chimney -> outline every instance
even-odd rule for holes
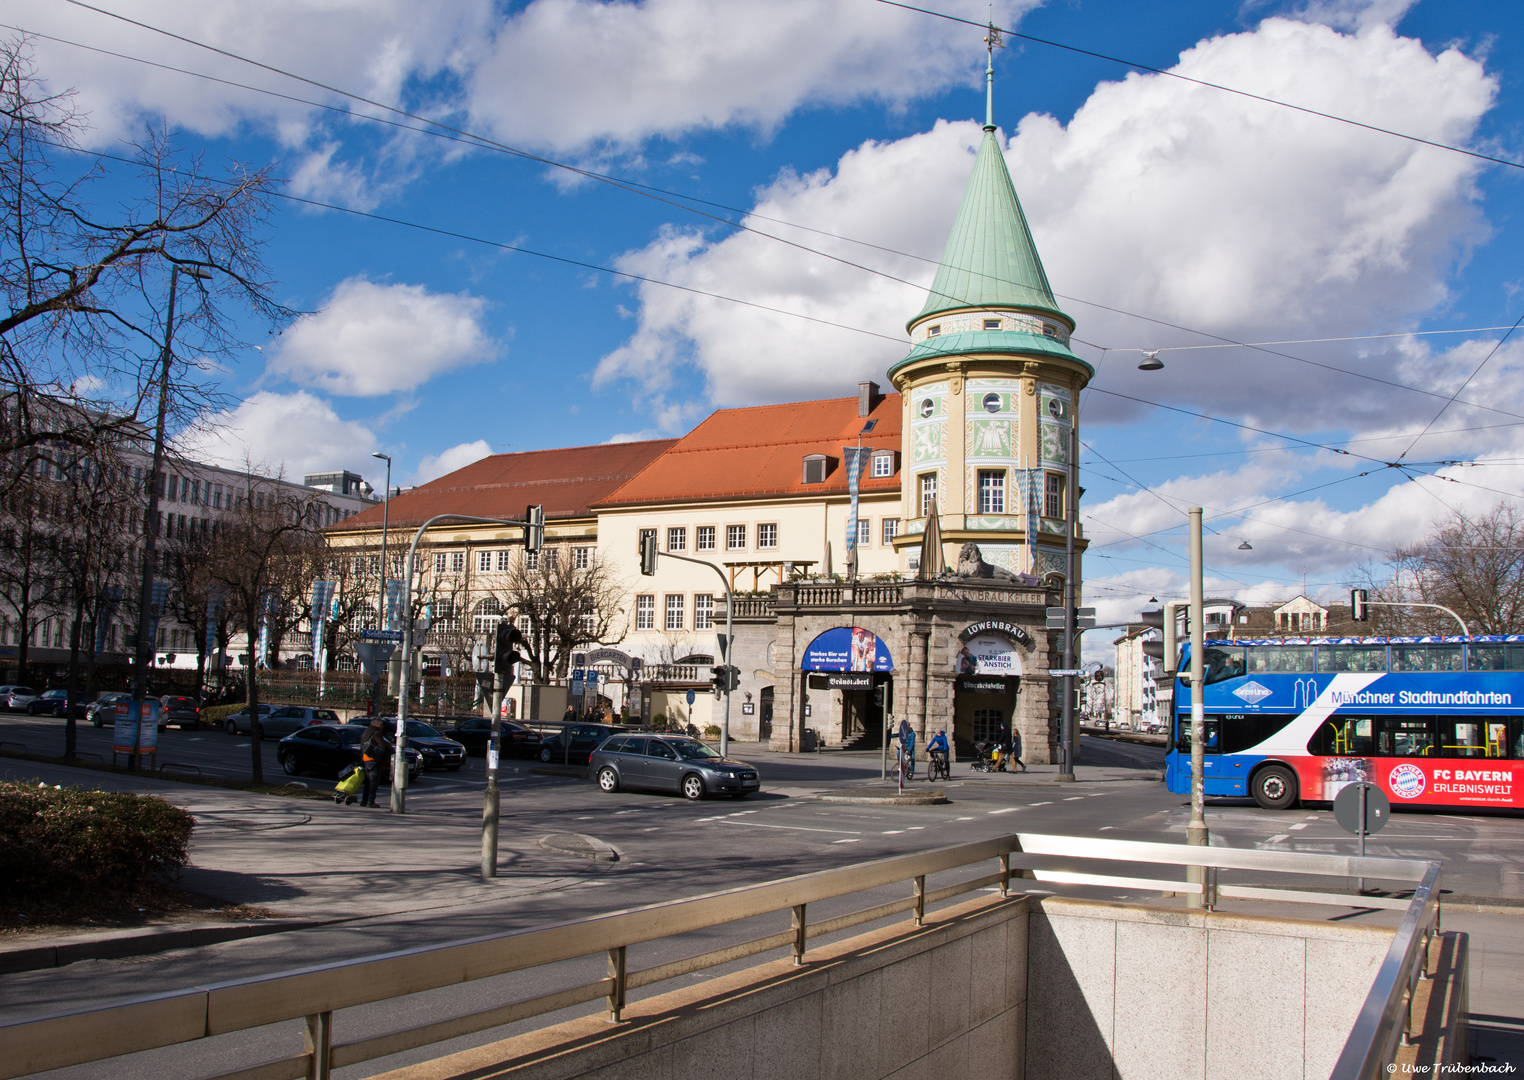
[[[864,381],[859,383],[859,417],[868,417],[881,398],[879,385],[872,381]]]

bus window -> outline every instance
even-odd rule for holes
[[[1322,672],[1336,673],[1343,672],[1385,672],[1387,668],[1386,646],[1350,645],[1318,646],[1317,659],[1317,671]]]
[[[1373,722],[1370,718],[1336,717],[1325,722],[1318,730],[1308,744],[1308,753],[1323,756],[1348,756],[1353,757],[1370,756],[1374,753]]]
[[[1248,666],[1250,674],[1300,673],[1314,671],[1314,650],[1313,646],[1282,645],[1278,646],[1256,646],[1248,649]]]
[[[1468,665],[1470,671],[1524,671],[1524,645],[1516,644],[1489,643],[1468,645]]]
[[[1222,751],[1226,753],[1236,753],[1251,749],[1280,731],[1296,718],[1296,714],[1224,714],[1210,718],[1220,722],[1222,733]]]
[[[1462,670],[1462,646],[1458,644],[1419,644],[1415,645],[1392,645],[1391,650],[1391,670],[1409,672],[1449,672]]]
[[[1203,652],[1204,674],[1204,683],[1208,685],[1243,676],[1246,670],[1243,647],[1206,647]]]
[[[1376,753],[1381,756],[1396,757],[1430,757],[1434,751],[1434,735],[1431,717],[1382,717],[1377,719]]]
[[[1439,752],[1442,756],[1475,758],[1486,756],[1484,724],[1478,720],[1442,717],[1440,721],[1441,737]]]
[[[1204,722],[1204,737],[1203,752],[1209,754],[1220,753],[1219,722],[1215,717],[1207,717]],[[1179,718],[1177,727],[1176,748],[1182,753],[1189,754],[1191,747],[1191,717],[1187,714]]]

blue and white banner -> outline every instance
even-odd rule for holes
[[[388,579],[385,585],[385,629],[399,632],[402,628],[402,612],[404,589],[404,582],[399,579]]]
[[[108,635],[115,618],[118,606],[124,594],[121,586],[108,586],[103,591],[97,613],[94,644],[94,654],[98,656],[105,650]]]
[[[846,532],[846,551],[849,564],[853,561],[857,545],[860,478],[863,466],[871,452],[870,448],[854,447],[843,447],[843,459],[847,474],[848,489],[850,501]]]

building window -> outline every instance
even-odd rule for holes
[[[871,477],[876,478],[888,478],[894,476],[894,452],[876,452],[871,459]]]
[[[727,538],[726,551],[737,551],[746,549],[746,525],[728,525],[727,530]]]
[[[499,572],[505,572],[509,570],[511,566],[511,550],[506,549],[496,552],[496,570]]]
[[[543,558],[543,567],[546,572],[553,572],[559,567],[559,549],[553,548],[546,548],[542,550]]]
[[[982,405],[985,410],[990,413],[997,413],[1001,411],[1002,405],[1002,399],[1000,393],[988,393],[982,400]]]
[[[889,546],[898,533],[899,519],[895,518],[885,518],[882,522],[882,542],[884,546]]]
[[[1066,479],[1062,474],[1054,473],[1047,473],[1045,479],[1044,506],[1044,517],[1057,519],[1065,517],[1066,506],[1065,495],[1065,485]]]
[[[685,627],[684,595],[680,594],[671,594],[666,596],[664,629],[668,631],[682,631]]]
[[[998,331],[1001,327],[1001,320],[998,318],[985,318],[983,321],[983,329],[987,331]]]
[[[828,459],[823,455],[808,455],[803,460],[803,471],[802,484],[820,484],[825,482],[828,471]]]
[[[573,549],[573,568],[577,570],[585,570],[590,568],[592,560],[592,548],[588,547],[578,547]]]
[[[657,529],[639,529],[638,535],[637,558],[645,551],[646,545],[648,538],[653,544],[657,539]]]
[[[871,546],[872,539],[871,518],[859,518],[856,524],[856,546],[861,547]]]
[[[464,572],[465,568],[466,556],[464,552],[454,552],[450,554],[450,568],[452,572],[457,573]]]
[[[929,325],[927,333],[929,337],[939,336],[942,328],[940,324],[934,324],[930,326]]]
[[[920,502],[919,500],[920,511],[919,516],[924,518],[931,514],[937,498],[937,473],[926,473],[919,476]]]
[[[489,551],[480,551],[478,557],[478,572],[490,572],[492,568],[493,557],[493,553]]]
[[[540,564],[540,553],[536,552],[526,551],[524,558],[524,567],[526,571],[538,571]]]
[[[636,596],[636,615],[635,626],[636,630],[652,630],[654,627],[655,595],[644,594]]]
[[[757,545],[759,549],[776,549],[778,540],[778,527],[776,523],[758,524],[757,533]]]
[[[696,594],[694,598],[695,603],[694,624],[694,630],[705,630],[713,628],[714,596],[707,594]]]
[[[223,505],[223,486],[220,484],[215,484],[212,490],[212,499],[213,507],[220,509]]]
[[[716,546],[716,526],[698,526],[695,531],[695,550],[700,551],[714,551]]]
[[[977,475],[978,489],[978,514],[1005,514],[1005,485],[1006,477],[1004,471],[996,470],[980,470]]]
[[[687,550],[687,529],[682,527],[668,527],[667,532],[667,551],[672,552],[683,552]]]
[[[434,571],[437,575],[445,573],[447,557],[444,553],[436,553],[434,556]]]

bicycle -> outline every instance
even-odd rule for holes
[[[950,766],[947,752],[939,750],[928,751],[928,781],[933,782],[950,779]]]

